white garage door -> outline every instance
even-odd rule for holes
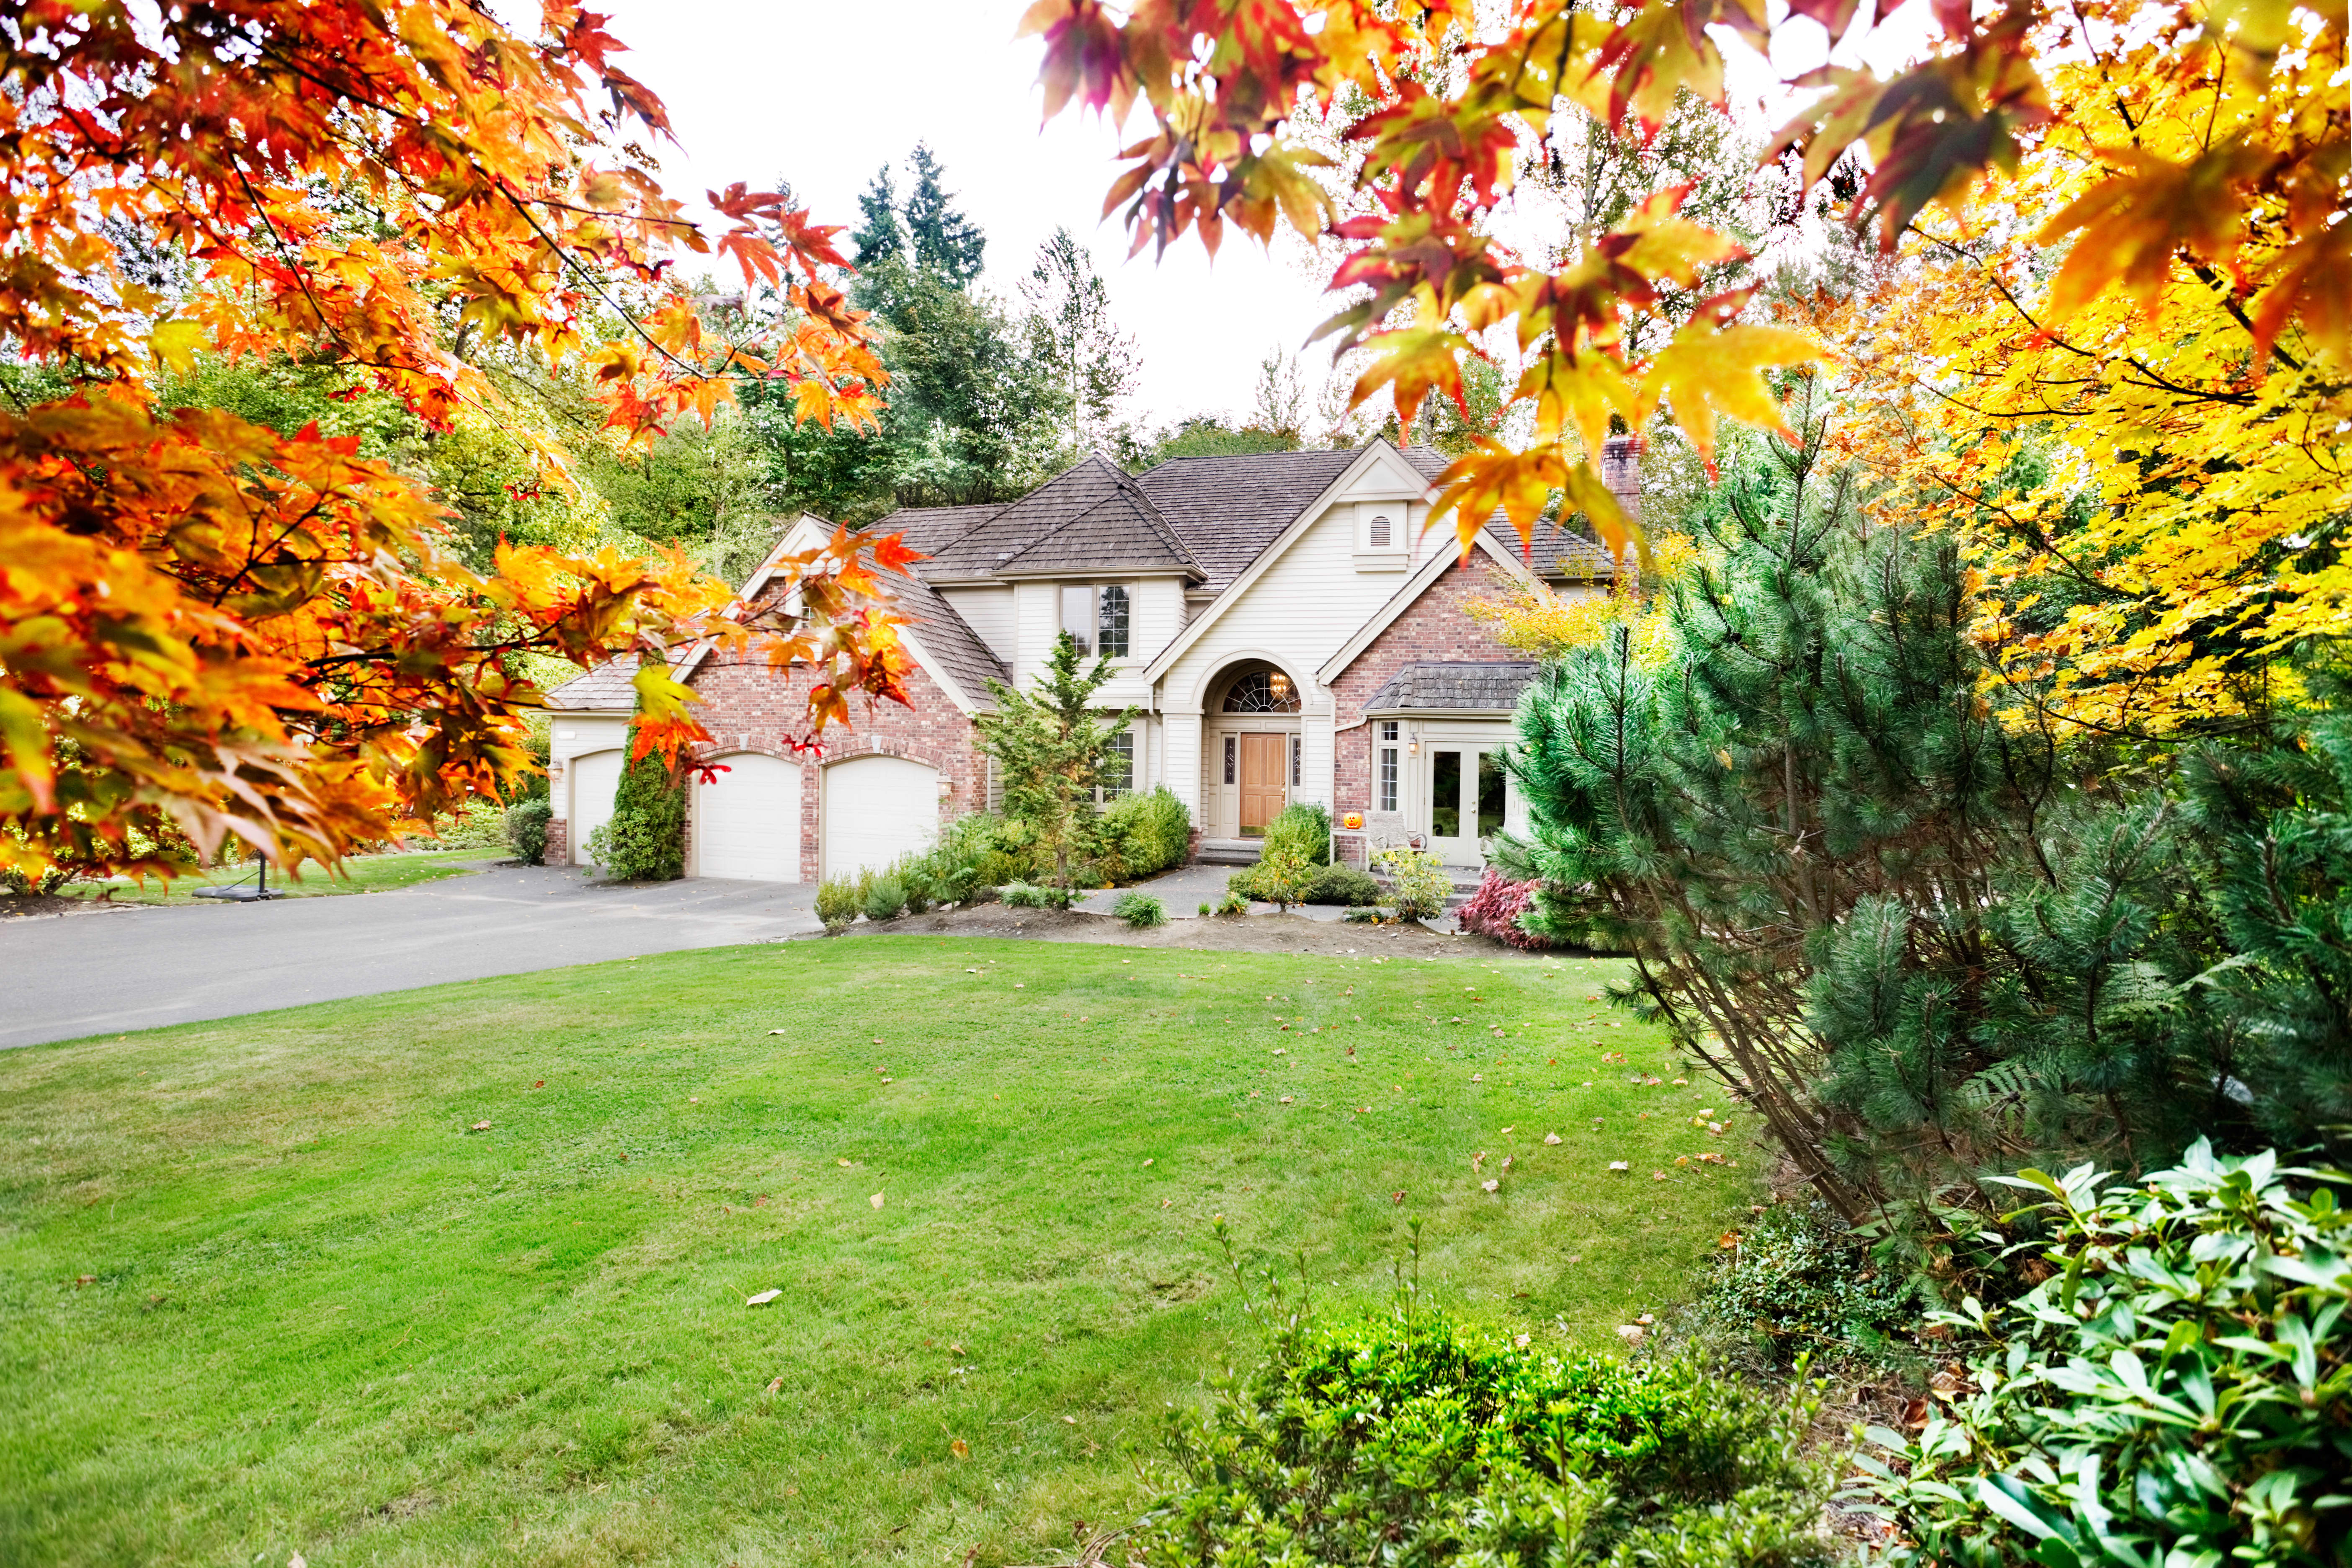
[[[824,873],[829,877],[854,875],[859,868],[884,868],[906,854],[928,848],[935,842],[940,822],[937,770],[902,758],[871,756],[844,761],[826,769],[824,781]]]
[[[698,873],[704,878],[769,881],[798,881],[801,774],[797,765],[761,753],[735,753],[713,759],[729,771],[716,774],[716,782],[698,786],[694,803]]]
[[[575,866],[591,864],[588,844],[591,834],[610,819],[625,754],[624,751],[617,749],[585,753],[570,759],[565,767],[570,780],[571,799],[568,819],[570,859]]]

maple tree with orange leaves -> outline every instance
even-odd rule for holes
[[[0,329],[13,355],[68,383],[66,395],[0,412],[0,872],[171,873],[182,867],[157,845],[179,831],[209,857],[232,837],[286,863],[322,860],[512,784],[529,767],[527,717],[543,697],[518,670],[531,651],[585,665],[639,655],[640,746],[671,753],[703,737],[667,660],[680,645],[709,637],[818,667],[803,742],[861,698],[905,700],[896,619],[876,573],[911,559],[896,539],[833,541],[782,564],[803,613],[754,624],[728,613],[730,591],[684,561],[501,545],[488,574],[457,558],[444,510],[413,480],[313,426],[287,437],[225,412],[159,407],[153,383],[195,357],[278,356],[341,368],[440,430],[466,410],[498,417],[500,390],[459,348],[469,339],[585,368],[620,438],[646,439],[680,416],[707,418],[745,377],[784,384],[801,419],[872,423],[882,374],[857,313],[821,269],[843,267],[831,226],[744,184],[710,195],[715,234],[663,193],[640,142],[669,133],[661,100],[615,62],[620,47],[596,13],[551,3],[533,38],[457,0],[197,0],[143,14],[112,0],[33,0],[0,21],[0,157],[12,194],[0,216]],[[785,323],[757,340],[711,341],[673,268],[695,255],[726,262],[789,301]],[[568,483],[567,454],[541,438],[532,454],[552,485]]]

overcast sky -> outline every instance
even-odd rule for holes
[[[879,163],[899,163],[919,140],[940,154],[962,208],[987,231],[988,286],[1010,297],[1045,237],[1063,224],[1092,247],[1121,322],[1139,338],[1145,367],[1140,405],[1158,423],[1193,412],[1246,412],[1258,364],[1271,346],[1296,353],[1332,308],[1305,260],[1268,256],[1245,237],[1231,238],[1213,266],[1191,237],[1156,263],[1149,251],[1130,261],[1118,220],[1097,221],[1118,140],[1100,121],[1067,112],[1040,131],[1039,42],[1013,38],[1023,0],[594,0],[631,52],[620,62],[664,97],[683,149],[659,149],[670,193],[698,204],[704,190],[741,179],[760,188],[787,177],[822,221],[856,226],[856,198]],[[1763,78],[1754,70],[1734,71],[1734,89],[1752,105]],[[1328,352],[1318,348],[1306,358],[1309,388],[1321,384]],[[1815,58],[1783,58],[1784,70],[1817,64]]]

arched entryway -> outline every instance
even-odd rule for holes
[[[1221,670],[1208,685],[1203,714],[1202,835],[1205,839],[1257,839],[1302,785],[1301,693],[1292,675],[1269,660],[1241,659]]]

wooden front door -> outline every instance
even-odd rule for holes
[[[1289,735],[1277,733],[1243,734],[1239,738],[1239,834],[1245,837],[1260,837],[1287,803]]]

